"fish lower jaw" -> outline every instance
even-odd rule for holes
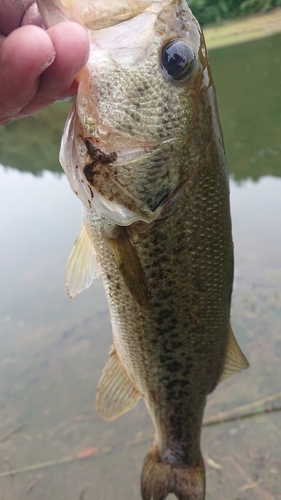
[[[128,197],[128,206],[118,202],[118,199],[112,200],[109,199],[100,193],[92,186],[90,197],[87,189],[87,185],[83,182],[83,194],[79,197],[87,209],[89,209],[97,215],[121,226],[130,226],[136,223],[140,223],[143,227],[142,231],[145,231],[151,227],[151,224],[157,221],[168,217],[173,213],[176,208],[178,199],[182,194],[187,184],[184,183],[171,192],[169,197],[153,211],[146,206],[140,203],[136,207],[136,209],[129,208],[131,201]]]

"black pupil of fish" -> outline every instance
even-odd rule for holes
[[[194,68],[195,64],[195,54],[193,50],[188,43],[182,40],[172,40],[163,46],[162,53],[162,63],[167,72],[171,77],[175,79],[180,80],[185,78],[191,74]]]

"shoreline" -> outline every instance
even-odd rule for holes
[[[263,14],[256,14],[233,21],[226,21],[219,25],[206,27],[203,31],[205,36],[207,48],[212,49],[236,44],[259,39],[271,36],[275,34],[281,33],[281,7],[278,7],[267,13]]]

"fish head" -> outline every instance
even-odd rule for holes
[[[128,19],[119,22],[121,14],[110,10],[111,1],[106,3],[107,14],[93,20],[93,11],[88,22],[84,14],[83,24],[88,28],[90,43],[90,55],[87,65],[77,77],[79,84],[76,102],[69,116],[63,136],[60,159],[73,190],[87,208],[119,225],[129,225],[138,220],[150,223],[160,217],[164,210],[176,196],[186,179],[186,159],[189,140],[198,112],[198,103],[210,85],[210,78],[204,41],[200,27],[185,0],[160,0],[152,2],[135,0],[130,13],[124,12]],[[82,15],[74,12],[81,22]],[[127,6],[131,2],[123,1]]]

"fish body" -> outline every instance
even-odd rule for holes
[[[172,0],[121,2],[121,11],[110,10],[111,2],[107,2],[107,9],[95,19],[92,8],[90,22],[86,22],[87,15],[76,12],[70,0],[62,6],[58,1],[45,4],[50,19],[76,18],[88,28],[91,44],[90,58],[86,68],[78,76],[79,86],[77,100],[67,122],[62,142],[61,162],[74,192],[83,203],[83,225],[67,265],[67,288],[71,297],[86,288],[98,274],[102,275],[110,310],[114,343],[98,387],[96,404],[99,412],[106,420],[113,420],[130,409],[143,397],[155,428],[155,438],[143,466],[141,486],[143,500],[163,500],[173,491],[179,500],[203,500],[205,496],[205,473],[200,447],[201,426],[207,397],[222,379],[249,366],[235,340],[230,325],[230,309],[233,275],[233,251],[227,170],[213,84],[203,35],[199,25],[184,0]]]

